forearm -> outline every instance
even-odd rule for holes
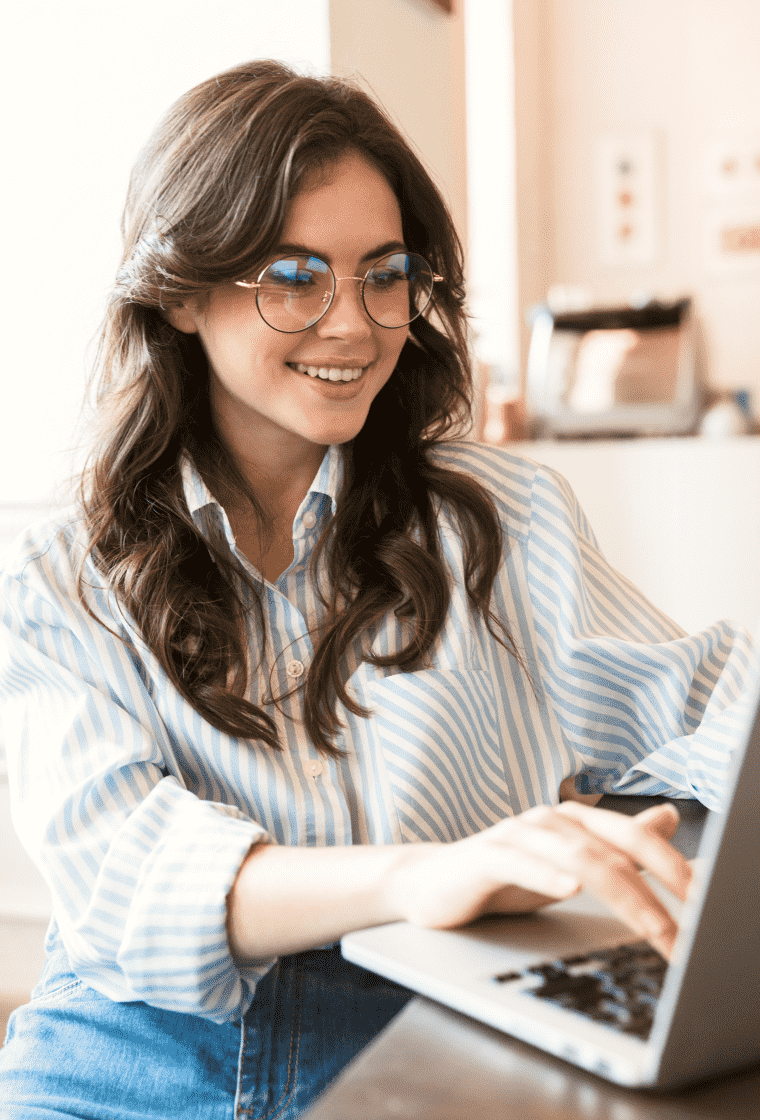
[[[403,916],[394,900],[390,884],[398,870],[413,853],[403,845],[306,848],[258,845],[251,850],[243,864],[228,897],[228,937],[233,957],[240,962],[307,950],[337,941],[345,932],[399,919]]]

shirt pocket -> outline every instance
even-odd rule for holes
[[[496,700],[490,675],[483,670],[429,670],[396,674],[369,683],[367,689],[375,733],[383,754],[387,775],[404,841],[454,841],[479,831],[512,814],[512,802],[497,716]]]

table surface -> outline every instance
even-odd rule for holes
[[[760,1067],[672,1093],[630,1090],[612,1084],[431,1001],[418,997],[413,1000],[332,1084],[305,1115],[304,1120],[472,1120],[702,1120],[760,1120]],[[695,854],[706,811],[695,802],[678,802],[683,819],[674,841],[689,858]],[[629,814],[663,799],[605,798],[602,804]]]
[[[760,1115],[760,1068],[672,1093],[631,1090],[616,1086],[428,1000],[416,997],[334,1082],[304,1116],[304,1120],[495,1120],[706,1120],[757,1120]]]

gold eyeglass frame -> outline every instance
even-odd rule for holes
[[[311,328],[322,319],[329,309],[335,297],[338,283],[342,280],[353,280],[361,284],[361,296],[362,304],[367,315],[373,323],[386,329],[401,329],[413,322],[425,311],[430,302],[433,292],[432,286],[425,305],[406,323],[391,327],[377,322],[368,310],[364,296],[364,286],[371,271],[383,260],[406,251],[396,250],[381,257],[369,266],[364,276],[352,276],[336,277],[329,263],[316,256],[312,257],[326,267],[333,279],[333,288],[331,293],[325,292],[323,299],[325,305],[318,318],[305,326],[291,331],[285,331],[272,325],[262,313],[258,300],[258,291],[262,285],[261,279],[265,273],[277,260],[262,269],[256,282],[238,280],[234,281],[235,285],[256,291],[256,306],[264,322],[279,333],[300,333]],[[405,255],[416,256],[423,260],[430,269],[433,283],[443,281],[444,277],[433,272],[426,258],[415,252],[410,252]],[[292,254],[278,259],[287,260],[298,254]]]

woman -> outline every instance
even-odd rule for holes
[[[124,225],[125,248],[101,343],[100,436],[83,483],[80,515],[32,530],[19,542],[4,575],[3,705],[19,833],[48,880],[55,900],[45,970],[30,1004],[14,1014],[0,1059],[2,1115],[10,1119],[71,1116],[113,1120],[295,1116],[403,1004],[410,994],[342,961],[336,943],[347,930],[398,919],[449,928],[486,912],[532,909],[588,886],[667,956],[676,933],[672,919],[639,873],[644,866],[683,898],[690,868],[668,843],[677,815],[666,806],[627,820],[587,805],[605,791],[670,792],[718,803],[724,760],[713,744],[740,688],[741,639],[725,624],[690,640],[607,567],[567,485],[550,472],[500,451],[456,441],[470,397],[460,248],[445,206],[415,155],[377,107],[356,88],[261,61],[224,73],[181,98],[151,138],[132,175]]]

